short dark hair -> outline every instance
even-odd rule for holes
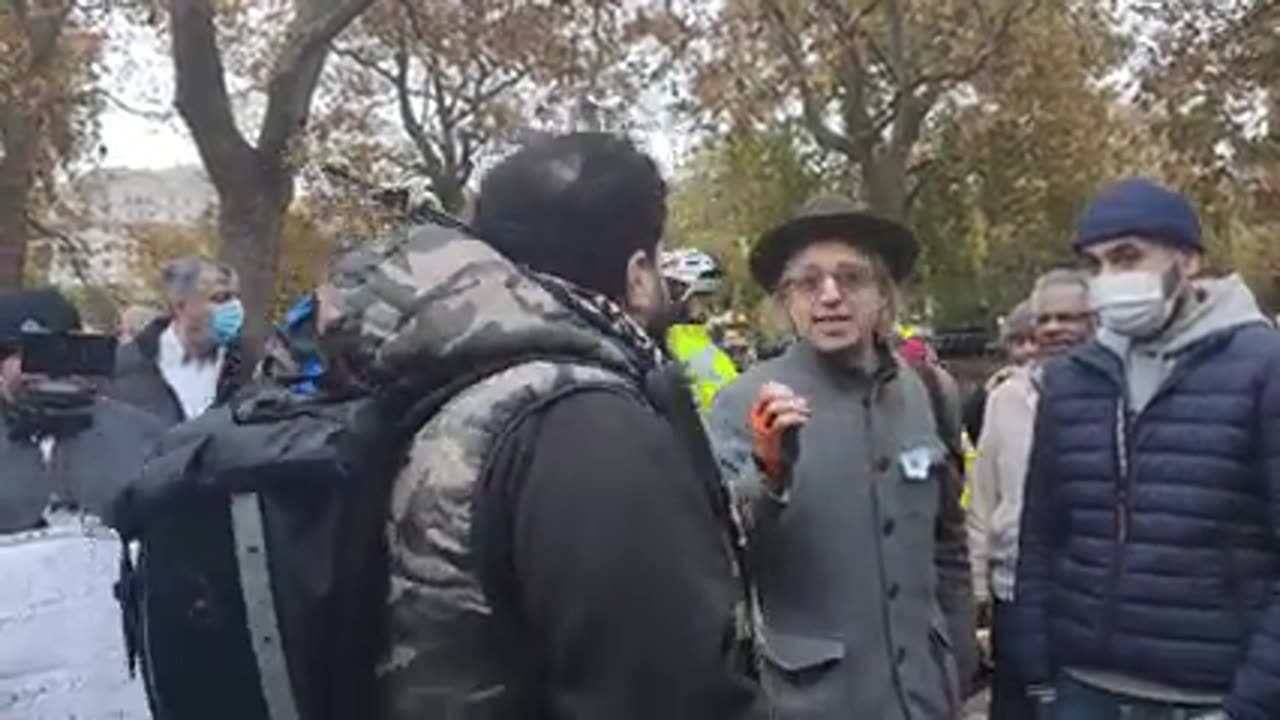
[[[625,137],[603,133],[576,133],[535,140],[504,160],[483,179],[472,226],[480,238],[517,263],[618,299],[624,295],[626,286],[625,265],[637,250],[652,254],[662,236],[666,215],[667,186],[654,161]]]

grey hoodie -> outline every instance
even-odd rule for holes
[[[1267,320],[1258,307],[1255,297],[1237,273],[1224,278],[1199,281],[1194,286],[1192,303],[1165,332],[1152,340],[1136,342],[1103,328],[1098,333],[1099,341],[1124,361],[1131,411],[1137,413],[1146,407],[1187,350],[1199,341],[1219,332],[1243,325]]]

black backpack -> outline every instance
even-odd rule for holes
[[[118,501],[115,516],[125,547],[117,593],[121,603],[131,670],[139,658],[155,720],[340,720],[379,716],[374,671],[384,637],[381,626],[388,581],[384,532],[391,483],[412,435],[439,401],[425,401],[409,411],[392,413],[379,397],[329,399],[305,396],[277,388],[260,388],[171,431],[152,454],[139,479]]]

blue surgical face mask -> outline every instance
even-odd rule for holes
[[[211,308],[209,316],[209,325],[212,338],[219,346],[226,347],[239,338],[244,323],[245,311],[242,303],[237,297],[217,304]]]

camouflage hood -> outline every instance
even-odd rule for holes
[[[662,359],[661,352],[651,339],[612,302],[555,279],[521,270],[486,244],[453,229],[420,225],[351,249],[336,260],[331,276],[336,306],[324,332],[322,351],[333,368],[363,389],[372,389],[410,378],[431,383],[445,383],[460,375],[520,357],[560,357],[597,364],[626,375],[641,377]]]

